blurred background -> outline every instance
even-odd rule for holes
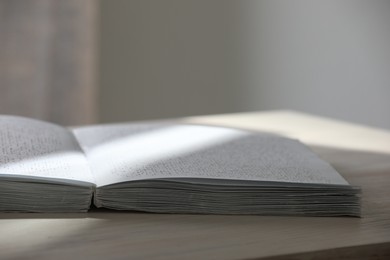
[[[229,0],[100,0],[0,0],[0,114],[15,114],[38,118],[66,125],[178,117],[185,116],[265,110],[290,109],[390,129],[390,1],[336,0],[321,1],[311,0],[284,1],[280,0],[247,1]]]

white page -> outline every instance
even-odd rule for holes
[[[69,184],[74,184],[74,181],[88,182],[92,183],[94,182],[85,156],[71,132],[67,129],[57,125],[32,119],[13,116],[0,116],[0,177],[8,179],[13,176],[17,179],[23,179],[22,176],[28,176],[33,179],[42,180],[42,178],[50,178],[66,180],[70,180]]]
[[[95,126],[73,129],[74,133],[80,144],[86,153],[98,187],[115,183],[137,180],[156,178],[198,178],[286,182],[349,185],[328,163],[320,159],[304,145],[297,141],[267,134],[256,134],[234,129],[206,126],[154,123],[145,123],[143,124],[122,124]]]

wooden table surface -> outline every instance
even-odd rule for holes
[[[267,216],[180,215],[135,213],[98,210],[81,214],[32,214],[0,213],[0,259],[11,259],[31,258],[36,259],[127,259],[131,258],[162,259],[251,259],[266,258],[277,259],[287,256],[300,259],[328,259],[328,257],[350,259],[390,259],[390,131],[381,130],[289,111],[276,111],[274,112],[259,112],[183,118],[179,120],[186,122],[228,126],[277,133],[287,136],[297,138],[307,144],[324,159],[331,163],[351,184],[361,186],[363,191],[362,204],[362,218],[287,217]]]

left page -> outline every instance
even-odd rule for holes
[[[33,119],[14,116],[0,116],[0,176],[2,179],[6,178],[31,179],[63,182],[70,184],[94,183],[94,182],[85,156],[71,132],[66,128],[53,124]]]
[[[65,128],[54,124],[27,118],[12,116],[0,116],[0,212],[86,212],[90,208],[93,192],[95,185],[85,156],[71,132]]]

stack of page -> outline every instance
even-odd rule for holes
[[[231,214],[334,216],[360,216],[360,189],[350,185],[329,165],[299,141],[267,133],[258,133],[229,128],[164,122],[153,122],[97,125],[74,128],[68,128],[33,119],[11,116],[0,116],[0,211],[43,212],[87,212],[92,205],[112,209],[164,213]]]

